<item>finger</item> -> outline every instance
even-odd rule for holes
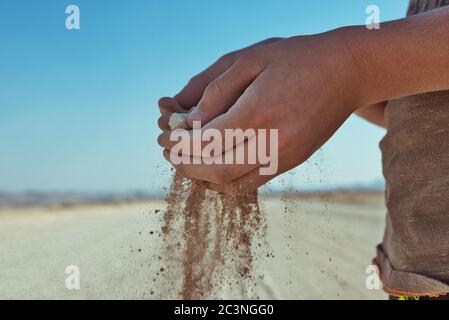
[[[226,167],[222,167],[218,168],[215,165],[214,167],[202,164],[195,165],[193,164],[188,165],[186,164],[174,164],[172,161],[173,153],[168,150],[164,150],[164,158],[172,164],[178,172],[185,177],[192,179],[200,180],[204,181],[211,182],[218,184],[225,183],[232,181],[232,179]],[[182,158],[187,158],[191,158],[183,155]]]
[[[183,143],[182,153],[187,156],[202,157],[204,150],[211,142],[201,137],[203,137],[215,128],[197,129],[191,130],[180,129],[174,130],[167,130],[160,134],[157,139],[159,145],[164,148],[170,150],[179,147],[179,143]],[[233,130],[231,127],[229,132],[225,132],[225,128],[221,128],[223,130],[215,129],[215,131],[219,137],[216,142],[221,145],[211,151],[211,156],[216,156],[244,143],[250,139],[257,136],[257,130],[250,128],[243,130]],[[271,132],[269,132],[266,141],[270,140],[270,136]],[[182,138],[179,138],[178,132],[182,132]],[[166,120],[161,119],[161,122],[164,121],[163,126]],[[268,144],[268,148],[272,147]],[[222,115],[218,117],[224,117]]]
[[[175,99],[170,97],[162,97],[158,102],[159,107],[161,114],[172,113],[181,113],[185,112],[185,108],[184,110]]]
[[[221,136],[222,147],[221,152],[232,149],[237,144],[242,143],[242,139],[234,139],[227,143],[226,135],[226,131],[236,133],[240,131],[245,140],[256,133],[258,128],[263,128],[269,120],[274,117],[270,113],[276,109],[264,107],[267,102],[269,103],[269,97],[265,97],[266,88],[262,87],[263,91],[258,88],[264,82],[271,79],[262,72],[245,91],[231,108],[227,112],[216,117],[200,129],[195,129],[195,125],[193,125],[194,130],[188,131],[190,148],[184,149],[183,151],[185,155],[200,157],[203,149],[207,146],[208,142],[194,137],[199,137],[210,129],[215,129]],[[158,142],[163,148],[171,150],[178,144],[178,140],[172,138],[172,131],[167,131],[158,136]]]
[[[172,150],[176,148],[181,150],[184,155],[197,157],[201,158],[203,156],[205,149],[211,142],[203,137],[211,134],[212,130],[216,133],[217,137],[213,142],[220,145],[210,151],[210,155],[213,157],[223,153],[228,150],[231,150],[235,147],[256,136],[257,131],[252,129],[246,130],[233,130],[225,133],[225,130],[219,131],[213,128],[203,129],[196,128],[194,126],[193,130],[178,129],[165,131],[158,136],[157,140],[159,145],[165,149]]]
[[[224,154],[220,154],[214,157],[203,157],[203,158],[181,155],[166,149],[164,151],[164,158],[168,161],[180,172],[185,176],[189,178],[194,179],[211,182],[217,184],[226,184],[246,174],[261,165],[256,156],[257,152],[251,149],[253,141],[249,140],[233,149],[228,151]]]
[[[256,168],[245,175],[234,180],[227,184],[218,184],[209,182],[206,186],[210,189],[221,193],[232,194],[245,194],[255,190],[268,182],[278,176],[294,168],[307,159],[306,157],[298,158],[298,150],[293,150],[280,156],[279,161],[279,167],[276,173],[271,175],[265,175],[261,174],[260,168]]]
[[[166,131],[167,131],[171,129],[169,125],[169,121],[171,114],[169,113],[165,113],[160,116],[158,120],[158,125],[161,130]]]
[[[263,65],[257,62],[256,59],[249,55],[244,55],[220,76],[209,84],[205,90],[204,94],[198,104],[195,110],[192,112],[187,120],[190,126],[193,127],[193,121],[201,121],[202,126],[214,118],[224,113],[235,103],[245,90],[263,70]]]
[[[187,85],[174,97],[179,103],[181,107],[188,110],[193,106],[197,106],[206,88],[212,81],[216,79],[222,74],[236,61],[237,57],[258,47],[272,43],[280,40],[283,38],[270,38],[244,48],[225,55],[219,59],[207,69],[191,79]]]
[[[208,84],[214,80],[227,70],[234,62],[234,54],[229,54],[224,56],[219,59],[213,64],[205,70],[191,79],[187,84],[175,97],[180,106],[185,109],[189,109],[192,107],[197,105],[201,98]]]

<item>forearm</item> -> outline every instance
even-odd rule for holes
[[[351,52],[360,77],[361,105],[367,105],[404,96],[422,93],[449,89],[449,8],[442,8],[425,14],[381,24],[380,30],[369,30],[364,27],[351,27],[343,31],[346,38],[346,42]]]

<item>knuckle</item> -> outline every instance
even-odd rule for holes
[[[254,50],[250,50],[241,55],[238,60],[238,63],[242,65],[259,65],[261,61],[261,57],[257,49],[252,49]]]
[[[238,60],[239,60],[240,63],[244,63],[253,62],[255,58],[255,51],[253,50],[249,50],[240,56]]]
[[[193,77],[189,80],[189,81],[187,86],[194,87],[198,88],[204,85],[204,80],[202,76],[201,75],[197,75]]]
[[[231,52],[222,56],[218,61],[225,64],[232,64],[236,59],[236,52]]]
[[[213,100],[220,99],[223,97],[223,91],[222,86],[220,82],[216,80],[216,81],[211,82],[206,89],[205,95],[205,99],[206,101],[209,99]]]

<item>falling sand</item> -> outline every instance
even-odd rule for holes
[[[254,283],[253,263],[256,258],[254,251],[264,246],[265,222],[259,207],[257,191],[246,195],[230,195],[220,194],[206,189],[203,182],[189,180],[176,173],[174,176],[170,191],[167,197],[167,209],[165,213],[162,231],[164,242],[164,262],[167,268],[161,268],[164,273],[167,286],[166,290],[171,290],[182,299],[209,299],[214,291],[224,286],[241,288],[244,282],[248,291],[248,283]],[[181,274],[183,280],[179,280]]]
[[[253,262],[256,258],[254,251],[254,245],[257,239],[257,247],[261,248],[265,233],[265,221],[262,217],[258,202],[257,190],[246,195],[228,194],[222,194],[208,190],[203,182],[184,178],[179,173],[175,173],[167,199],[167,208],[163,218],[162,232],[164,243],[164,258],[167,269],[162,267],[160,271],[164,273],[167,290],[184,299],[201,299],[210,298],[212,293],[226,286],[231,289],[236,286],[247,295],[250,283],[254,284]],[[169,126],[173,129],[189,129],[186,119],[188,114],[181,114],[173,113],[169,120]]]

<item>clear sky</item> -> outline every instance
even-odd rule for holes
[[[175,94],[189,78],[206,67],[222,54],[268,37],[315,33],[350,24],[364,24],[366,7],[371,4],[379,5],[382,21],[404,17],[408,0],[229,0],[223,1],[125,0],[50,0],[40,1],[18,0],[0,0],[0,191],[39,190],[120,191],[138,190],[157,191],[168,185],[170,174],[156,140],[159,131],[156,124],[158,114],[157,97]],[[307,163],[283,179],[300,189],[325,187],[375,181],[382,178],[378,143],[385,132],[352,117],[329,142]],[[79,5],[81,13],[81,29],[69,31],[65,27],[65,7],[71,4]]]

